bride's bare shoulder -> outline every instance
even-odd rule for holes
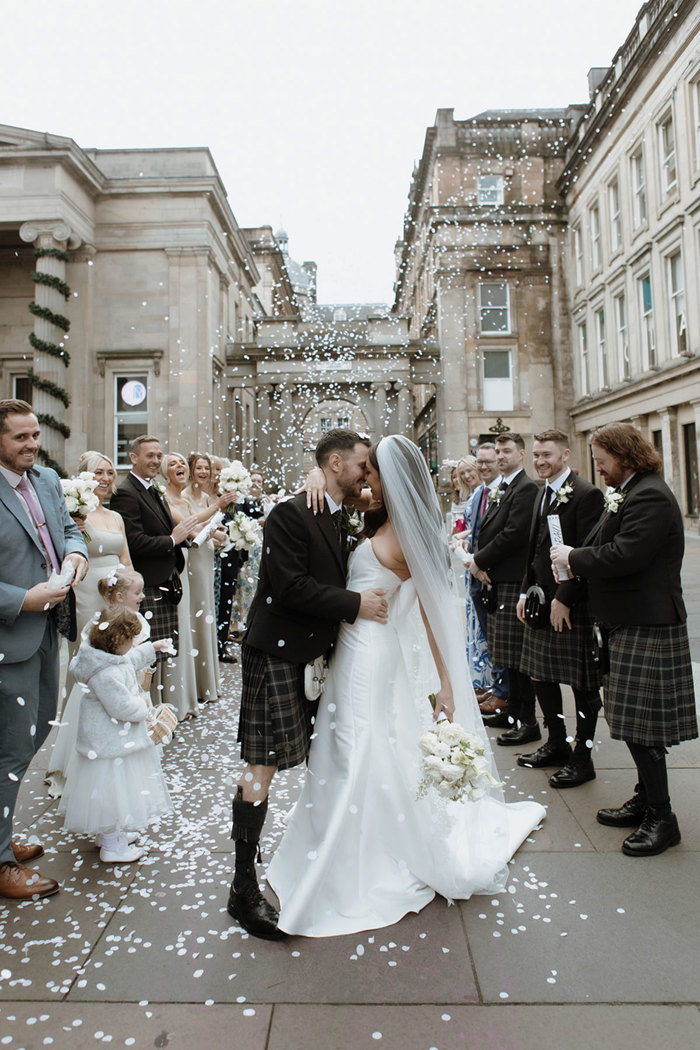
[[[378,560],[386,567],[397,574],[402,580],[410,578],[410,573],[397,537],[392,525],[388,520],[381,526],[372,539],[373,550]]]

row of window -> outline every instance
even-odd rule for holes
[[[677,134],[676,120],[681,104],[679,100],[684,96],[679,93],[677,100],[670,104],[655,124],[655,137],[643,137],[627,157],[626,166],[615,174],[605,188],[604,201],[609,255],[611,259],[623,246],[623,204],[621,190],[626,174],[628,190],[632,235],[647,225],[650,187],[647,175],[649,165],[656,156],[658,179],[658,204],[660,208],[678,194]],[[600,198],[596,199],[587,209],[586,222],[588,237],[588,259],[591,275],[601,270],[604,264],[602,208]],[[700,77],[688,84],[692,143],[690,162],[696,173],[700,167]],[[584,235],[581,225],[573,225],[572,230],[572,247],[576,287],[583,285],[586,278],[586,265]]]
[[[627,288],[612,292],[609,313],[603,303],[593,309],[593,340],[590,333],[588,317],[577,321],[580,395],[584,396],[632,378],[633,371],[647,371],[660,365],[663,344],[667,345],[669,353],[662,355],[669,360],[688,353],[688,337],[685,308],[685,296],[682,255],[679,248],[664,258],[665,288],[659,291],[659,309],[655,300],[650,268],[636,275],[634,291],[635,302],[629,304]],[[633,364],[630,348],[630,321],[636,332],[637,355]],[[668,339],[657,340],[657,313],[659,323],[668,325]],[[596,366],[594,373],[591,359],[592,344],[595,348]],[[636,326],[629,312],[636,309]]]

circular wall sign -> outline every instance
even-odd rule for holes
[[[132,407],[136,407],[145,401],[147,393],[146,386],[141,382],[137,380],[130,380],[123,385],[121,393],[122,400],[128,405]]]

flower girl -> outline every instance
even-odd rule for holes
[[[160,754],[147,732],[148,700],[139,686],[136,672],[154,662],[156,651],[166,650],[171,643],[167,640],[133,646],[142,629],[139,615],[124,607],[104,611],[91,627],[71,665],[71,671],[84,690],[80,703],[75,757],[59,808],[65,816],[65,827],[71,831],[100,837],[100,859],[107,863],[138,861],[144,850],[128,843],[128,832],[140,831],[173,811],[160,765]]]
[[[60,797],[69,775],[71,762],[75,758],[80,702],[85,689],[82,684],[76,682],[67,700],[50,757],[46,779],[51,797]],[[138,612],[144,593],[142,576],[131,567],[118,565],[113,572],[98,581],[97,588],[107,610],[115,610],[123,606],[137,614],[142,630],[134,640],[135,646],[149,639],[150,632],[148,621]],[[148,693],[152,671],[145,669],[139,673],[141,687]],[[100,614],[95,609],[95,614],[81,633],[81,641],[85,640],[91,627]]]

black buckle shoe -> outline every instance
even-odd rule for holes
[[[531,768],[540,768],[552,766],[563,766],[572,758],[572,750],[566,742],[559,744],[548,741],[533,753],[518,755],[517,764],[522,767]]]
[[[629,856],[651,856],[660,854],[668,848],[680,844],[681,836],[676,816],[672,812],[667,818],[660,818],[649,809],[645,818],[640,826],[629,836],[625,839],[622,845],[622,852]]]
[[[576,760],[573,756],[572,759],[561,769],[549,778],[549,785],[555,788],[573,788],[596,778],[596,773],[592,761],[585,762]]]
[[[275,908],[264,898],[257,884],[251,882],[246,884],[240,891],[235,891],[232,882],[228,902],[227,911],[245,931],[256,937],[269,940],[280,940],[288,936],[277,927],[279,915]]]
[[[632,798],[626,801],[620,808],[603,808],[597,812],[597,820],[601,825],[616,827],[639,827],[645,817],[647,807],[645,802],[636,793]]]

